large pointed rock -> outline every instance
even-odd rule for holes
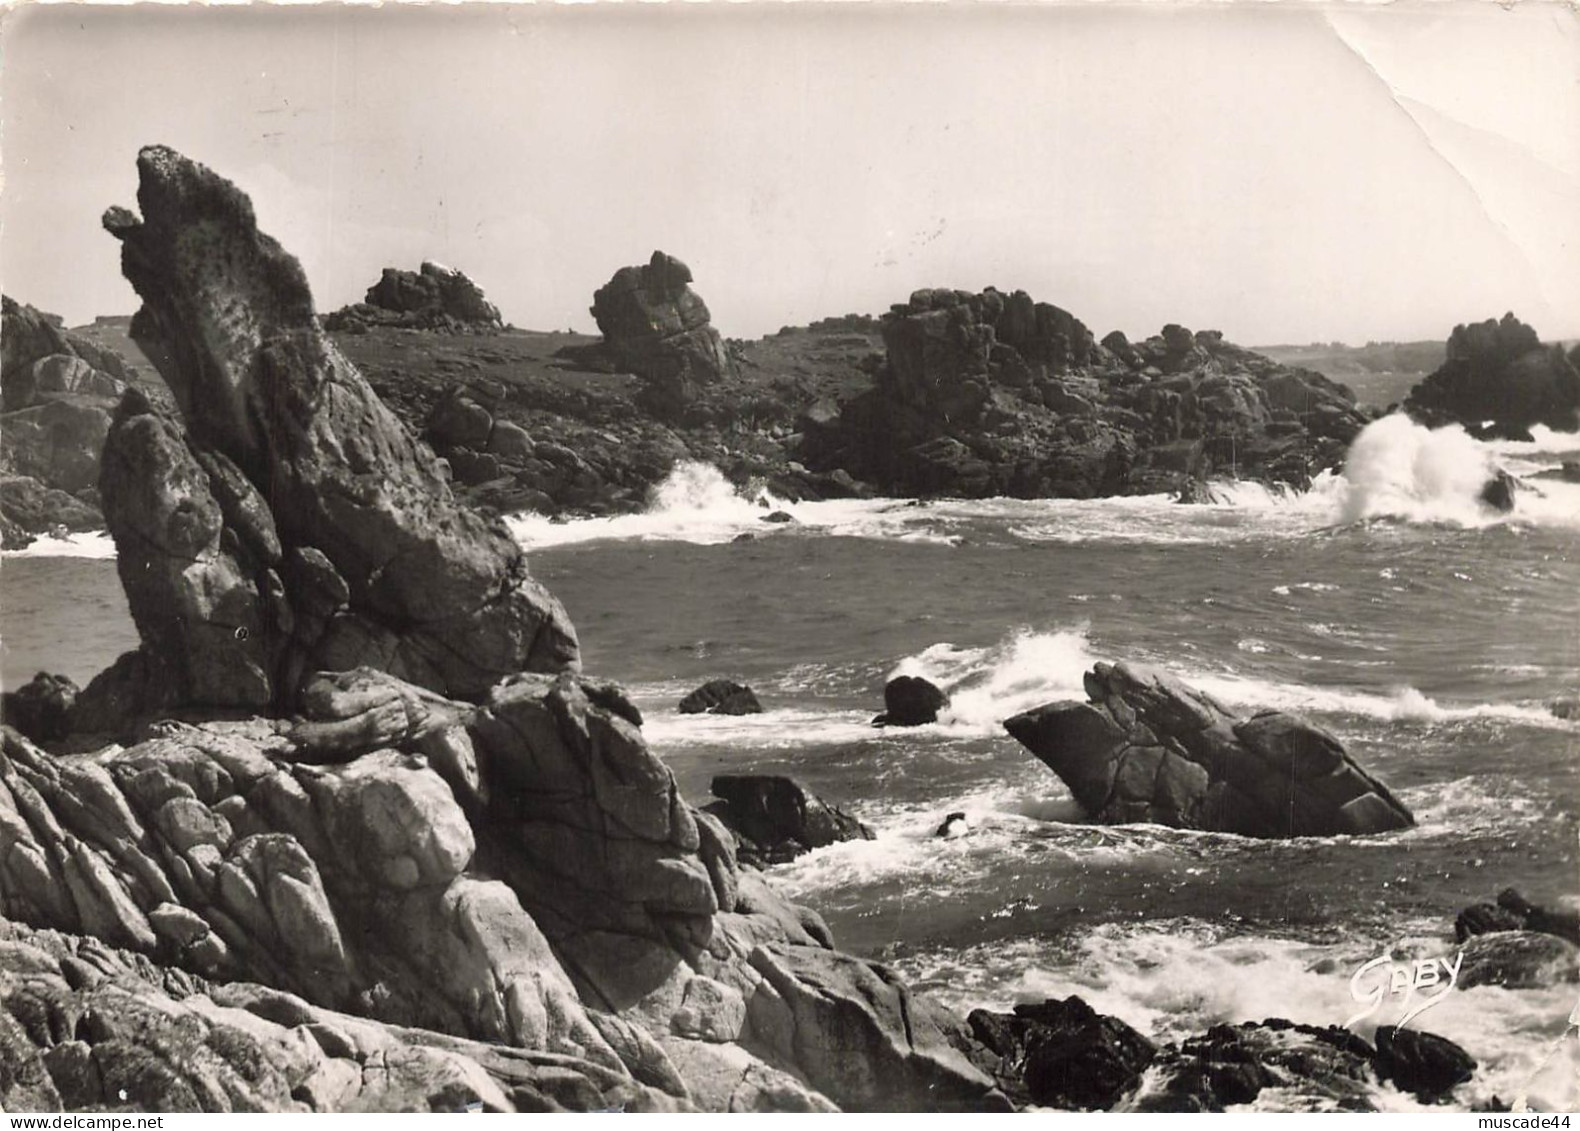
[[[250,200],[233,184],[166,147],[149,147],[138,156],[140,220],[120,207],[106,212],[105,227],[123,243],[122,269],[143,300],[132,333],[169,384],[183,419],[162,418],[143,401],[123,404],[107,441],[102,490],[148,664],[177,668],[162,698],[221,706],[289,705],[303,672],[371,666],[451,696],[476,699],[501,677],[523,670],[554,671],[578,666],[576,635],[558,602],[530,578],[523,553],[504,531],[455,501],[433,453],[404,427],[318,328],[306,279],[297,261],[257,228]],[[204,642],[229,632],[245,676],[206,677],[197,670],[216,650]],[[148,577],[131,584],[130,561]]]
[[[1095,819],[1108,824],[1145,822],[1269,838],[1379,833],[1412,826],[1414,818],[1386,787],[1352,760],[1335,737],[1298,716],[1270,711],[1240,721],[1215,700],[1167,675],[1139,665],[1099,663],[1084,677],[1090,702],[1060,701],[1011,717],[1004,727],[1061,777],[1078,803]]]

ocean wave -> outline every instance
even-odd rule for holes
[[[636,514],[562,521],[529,512],[508,516],[505,520],[514,537],[527,548],[545,548],[605,540],[675,541],[711,546],[734,541],[743,534],[784,536],[807,532],[905,542],[954,545],[959,536],[948,529],[948,517],[897,499],[848,499],[790,503],[764,490],[738,490],[716,467],[701,461],[681,461],[654,490],[647,510]],[[765,517],[778,511],[790,515],[792,522],[764,522]]]
[[[823,711],[812,708],[769,709],[759,714],[737,716],[675,713],[672,702],[667,710],[645,710],[642,731],[648,742],[660,751],[680,747],[748,747],[759,750],[781,749],[809,745],[841,744],[883,739],[887,732],[872,725],[873,711]]]
[[[691,688],[683,681],[638,685],[630,690],[647,713],[644,731],[653,744],[667,749],[688,744],[783,749],[799,746],[888,740],[937,744],[1003,736],[1003,721],[1013,715],[1059,700],[1085,701],[1084,676],[1101,656],[1091,643],[1085,625],[1043,632],[1020,628],[993,645],[972,648],[941,641],[898,661],[883,679],[918,675],[940,687],[951,699],[936,723],[899,729],[873,727],[870,720],[882,707],[875,688],[871,707],[850,708],[848,695],[867,678],[867,665],[846,665],[832,669],[800,664],[778,677],[756,680],[759,691],[797,699],[795,704],[748,716],[678,715],[672,705]],[[1409,685],[1369,690],[1269,679],[1256,673],[1162,662],[1154,665],[1241,712],[1270,709],[1405,724],[1449,725],[1488,722],[1577,732],[1580,720],[1557,718],[1543,702],[1444,703]],[[1315,662],[1317,657],[1247,636],[1236,643],[1252,664],[1264,653]],[[818,706],[818,698],[839,694],[840,705]]]
[[[1387,953],[1398,961],[1452,956],[1456,946],[1429,924],[1410,924],[1390,938],[1354,936],[1325,944],[1244,932],[1197,920],[1165,920],[1133,925],[1101,924],[1056,938],[1026,938],[900,956],[893,962],[914,986],[959,1010],[981,1007],[1007,1009],[1017,1002],[1079,995],[1099,1012],[1118,1017],[1158,1041],[1178,1041],[1218,1024],[1281,1018],[1321,1026],[1342,1024],[1362,1007],[1351,994],[1350,978],[1363,963]],[[1513,992],[1487,985],[1452,992],[1420,1015],[1416,1025],[1461,1044],[1481,1062],[1475,1078],[1457,1094],[1467,1104],[1524,1094],[1536,1110],[1573,1110],[1580,1101],[1580,1050],[1574,1040],[1561,1040],[1574,999],[1571,986]],[[1377,1026],[1399,1022],[1403,1001],[1387,998],[1380,1010],[1354,1027],[1358,1035],[1373,1040]],[[1381,1085],[1372,1096],[1384,1110],[1420,1110],[1414,1099]],[[1270,1094],[1254,1106],[1277,1106],[1280,1097]]]
[[[1372,422],[1354,439],[1346,455],[1343,476],[1330,490],[1342,523],[1379,519],[1477,528],[1510,523],[1569,526],[1580,525],[1580,485],[1522,482],[1514,495],[1514,508],[1503,514],[1481,500],[1482,491],[1499,467],[1499,457],[1511,454],[1509,445],[1477,441],[1457,425],[1431,430],[1399,413]]]
[[[70,557],[90,559],[111,560],[116,556],[115,544],[108,532],[98,532],[39,537],[22,549],[0,551],[0,557],[9,558],[38,557]]]
[[[1006,717],[1060,699],[1085,700],[1084,675],[1100,657],[1094,650],[1084,626],[1053,632],[1016,631],[997,645],[985,648],[961,648],[941,642],[901,661],[889,675],[919,675],[939,685],[952,699],[935,728],[946,733],[997,733]],[[1407,684],[1380,692],[1265,679],[1256,674],[1159,664],[1186,683],[1241,709],[1271,709],[1357,716],[1391,722],[1445,723],[1487,719],[1559,729],[1576,729],[1575,721],[1558,719],[1545,704],[1512,702],[1445,704]],[[1254,655],[1265,652],[1288,652],[1252,636],[1239,640],[1239,650]],[[1343,635],[1339,629],[1325,625],[1326,635]]]

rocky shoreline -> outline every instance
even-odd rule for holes
[[[356,357],[322,329],[299,264],[256,225],[249,199],[231,183],[169,149],[139,154],[139,214],[113,207],[104,217],[143,304],[131,332],[161,372],[170,403],[130,382],[107,419],[97,493],[141,644],[80,690],[48,676],[8,697],[0,745],[0,1108],[15,1110],[1009,1110],[1025,1106],[1219,1111],[1276,1086],[1346,1110],[1369,1110],[1371,1088],[1385,1079],[1429,1102],[1445,1098],[1476,1068],[1465,1051],[1429,1034],[1379,1031],[1375,1048],[1349,1032],[1268,1019],[1161,1047],[1076,998],[955,1017],[880,963],[839,951],[822,917],[777,892],[769,868],[800,851],[871,830],[783,779],[719,777],[716,805],[693,806],[643,738],[641,714],[618,686],[583,672],[576,630],[508,534],[466,502],[528,492],[609,507],[636,495],[640,474],[611,486],[592,449],[564,449],[498,407],[539,388],[520,373],[491,403],[476,372],[436,395]],[[881,323],[889,360],[864,364],[911,415],[879,473],[910,484],[922,466],[949,490],[1000,488],[1000,469],[1022,466],[1015,435],[964,460],[920,460],[915,447],[954,453],[956,421],[985,426],[1007,386],[1107,469],[1141,427],[1086,398],[1077,369],[1110,365],[1126,398],[1160,386],[1145,370],[1182,379],[1152,398],[1148,447],[1196,443],[1210,466],[1220,439],[1264,412],[1262,471],[1291,476],[1363,419],[1340,392],[1240,357],[1211,337],[1175,333],[1136,347],[1094,343],[1073,318],[1019,297],[931,292]],[[1089,691],[1102,708],[1057,704],[1061,719],[1101,712],[1123,764],[1148,763],[1155,775],[1117,819],[1152,819],[1160,797],[1196,818],[1218,779],[1262,803],[1239,762],[1283,759],[1338,817],[1339,832],[1375,832],[1409,823],[1383,788],[1309,727],[1212,716],[1210,702],[1122,666],[1095,669]],[[644,398],[733,451],[737,472],[859,488],[847,460],[777,465],[731,444],[744,433],[795,451],[773,433],[815,379],[736,434],[711,414],[731,397],[748,352],[717,349],[678,264],[656,257],[606,295],[685,307],[678,329],[630,347],[662,376],[586,384],[586,404]],[[1513,896],[1460,915],[1482,979],[1513,985],[1573,977],[1575,923]],[[821,421],[828,452],[873,424],[859,393]],[[46,394],[109,396],[88,376],[55,390],[52,363],[28,368]],[[516,470],[457,492],[466,452]],[[1205,796],[1174,797],[1161,769],[1169,756],[1197,767],[1182,772]],[[117,376],[55,327],[50,353]],[[400,342],[421,331],[375,325],[345,340]],[[1269,411],[1269,388],[1298,385],[1315,399]],[[1156,484],[1152,457],[1128,464],[1124,485]],[[468,348],[511,337],[451,333]],[[635,438],[657,426],[644,416],[623,419]],[[914,722],[895,694],[886,721]],[[447,458],[417,438],[417,419]]]

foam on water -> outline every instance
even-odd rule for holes
[[[1350,938],[1323,944],[1235,932],[1193,919],[1130,925],[1102,924],[1059,939],[1028,938],[902,957],[894,963],[919,987],[956,1008],[1009,1008],[1016,1002],[1079,995],[1099,1012],[1116,1016],[1158,1041],[1178,1041],[1216,1024],[1283,1018],[1320,1026],[1339,1025],[1365,1007],[1353,998],[1349,979],[1362,964],[1385,953],[1400,961],[1453,956],[1455,945],[1424,923],[1419,933],[1393,939]],[[1497,1095],[1506,1101],[1523,1094],[1535,1110],[1572,1110],[1580,1100],[1580,1057],[1573,1037],[1564,1038],[1567,1017],[1574,1006],[1574,986],[1514,991],[1487,986],[1452,991],[1411,1023],[1459,1043],[1480,1062],[1474,1080],[1457,1094],[1462,1107]],[[1378,1025],[1398,1023],[1403,1006],[1393,998],[1353,1030],[1370,1041]],[[1385,1085],[1372,1095],[1384,1110],[1419,1110],[1413,1099]],[[1289,1098],[1270,1093],[1254,1106],[1278,1107]]]
[[[1348,523],[1384,517],[1415,523],[1441,523],[1473,528],[1511,522],[1550,525],[1580,526],[1580,485],[1553,482],[1522,482],[1514,497],[1514,509],[1506,514],[1495,511],[1479,499],[1482,491],[1499,466],[1498,456],[1513,454],[1509,444],[1490,444],[1475,440],[1458,425],[1432,430],[1396,413],[1369,424],[1352,443],[1346,456],[1341,488],[1335,493],[1341,521]],[[1536,455],[1541,443],[1520,445],[1527,457]],[[1553,435],[1544,432],[1549,444]]]
[[[69,557],[110,560],[115,558],[115,543],[107,532],[41,536],[23,549],[0,551],[0,557]]]
[[[830,534],[907,542],[954,543],[955,536],[924,514],[925,508],[910,506],[906,501],[889,499],[851,499],[789,503],[764,490],[738,490],[715,466],[699,461],[681,461],[654,490],[648,508],[643,513],[600,518],[557,521],[529,512],[507,517],[506,522],[513,535],[527,548],[541,548],[604,540],[680,541],[709,546],[729,542],[743,534],[764,535],[813,531]],[[792,523],[767,523],[763,518],[777,510],[792,515]]]
[[[681,682],[644,685],[631,690],[647,712],[644,733],[658,747],[734,745],[770,749],[822,744],[888,740],[935,743],[1003,736],[1003,719],[1059,699],[1085,700],[1084,675],[1099,659],[1083,626],[1047,632],[1019,629],[991,647],[965,647],[941,641],[899,661],[884,679],[905,675],[923,677],[944,690],[951,700],[935,724],[897,730],[871,727],[871,719],[878,709],[818,708],[814,689],[836,692],[860,680],[854,669],[825,670],[801,664],[777,679],[757,681],[761,687],[796,696],[798,705],[746,716],[678,715],[672,703],[691,688]],[[1241,712],[1265,709],[1353,717],[1389,723],[1444,725],[1482,721],[1580,732],[1580,720],[1557,718],[1545,703],[1443,703],[1407,684],[1382,692],[1263,678],[1253,672],[1187,667],[1166,663],[1157,666]],[[1312,656],[1248,636],[1236,644],[1252,663],[1267,653],[1311,661]]]
[[[705,714],[682,715],[674,712],[672,702],[667,709],[661,707],[644,714],[643,733],[649,743],[659,750],[705,746],[750,747],[756,750],[770,750],[812,745],[851,743],[884,738],[884,732],[872,726],[873,711],[822,711],[806,708],[766,710],[759,714],[736,716]]]

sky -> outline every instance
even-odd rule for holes
[[[1557,3],[1401,2],[1390,4],[685,4],[202,8],[27,5],[0,21],[0,281],[7,294],[78,323],[137,307],[99,218],[109,204],[135,204],[137,149],[163,142],[212,167],[251,194],[262,227],[302,260],[321,311],[359,300],[383,269],[432,259],[466,270],[513,323],[527,328],[592,330],[591,293],[616,270],[662,249],[686,261],[723,334],[750,338],[835,313],[880,313],[921,286],[1020,289],[1074,312],[1100,336],[1114,327],[1141,338],[1174,321],[1245,343],[1443,339],[1454,324],[1514,311],[1548,339],[1580,336],[1580,13]]]

